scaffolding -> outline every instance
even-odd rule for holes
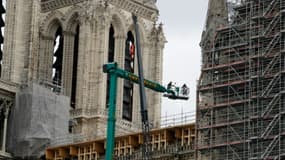
[[[196,156],[198,160],[202,160],[206,159],[215,160],[233,159],[244,160],[267,159],[280,160],[285,158],[285,99],[284,95],[285,91],[285,59],[284,55],[285,51],[285,0],[244,0],[234,6],[231,21],[228,26],[222,26],[216,31],[215,38],[209,46],[203,48],[202,69],[202,75],[198,87],[197,122],[197,131]]]
[[[163,160],[171,160],[177,158],[183,160],[190,160],[194,159],[194,153],[195,131],[195,123],[185,125],[169,127],[160,129],[152,130],[150,134],[151,148],[152,159]],[[66,159],[87,160],[103,160],[105,155],[106,143],[106,139],[99,139],[97,140],[92,140],[84,142],[70,144],[53,147],[46,149],[46,160],[62,160]],[[114,160],[134,160],[132,159],[138,160],[142,159],[141,147],[143,144],[143,137],[142,133],[136,133],[128,135],[118,136],[115,138]]]

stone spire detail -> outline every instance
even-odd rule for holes
[[[207,15],[206,26],[205,26],[207,30],[210,26],[211,28],[211,23],[216,23],[218,26],[218,23],[227,22],[228,15],[228,11],[227,0],[218,0],[220,1],[214,0],[209,0]]]
[[[201,45],[202,47],[208,40],[210,41],[212,40],[215,32],[218,27],[224,26],[228,24],[228,9],[227,0],[209,0],[208,7],[207,15],[204,32],[203,32],[202,36]]]

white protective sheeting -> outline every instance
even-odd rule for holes
[[[44,150],[49,144],[53,143],[53,141],[56,137],[63,136],[68,134],[68,122],[70,118],[69,115],[69,98],[65,96],[55,94],[49,89],[43,87],[37,84],[34,84],[30,86],[23,88],[20,92],[16,94],[16,98],[15,105],[12,110],[9,120],[8,137],[8,151],[13,154],[13,156],[21,158],[26,158],[31,157],[37,158],[44,154]]]

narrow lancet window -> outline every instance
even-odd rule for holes
[[[124,79],[124,83],[123,100],[123,119],[130,121],[132,121],[133,103],[133,84],[131,81],[125,80]],[[127,35],[126,45],[125,52],[125,60],[124,69],[129,72],[134,73],[134,58],[135,50],[134,41],[134,37],[131,31],[129,31]]]
[[[74,39],[74,45],[73,62],[72,79],[71,97],[71,107],[74,108],[76,107],[76,95],[77,79],[77,75],[78,59],[79,43],[79,28],[80,30],[79,24],[76,29],[76,33]]]
[[[58,85],[56,86],[61,86],[62,76],[62,72],[63,54],[63,45],[64,39],[62,29],[60,26],[57,31],[56,31],[54,47],[54,52],[53,63],[54,61],[52,68],[53,66],[53,75],[52,80],[53,78],[53,84]],[[60,87],[59,87],[54,90],[56,92],[60,92]]]
[[[0,47],[1,45],[0,52],[0,76],[1,78],[2,67],[3,51],[4,35],[5,17],[4,19],[6,11],[5,7],[6,5],[6,1],[4,0],[0,0],[0,17],[1,15],[0,20]]]
[[[109,30],[109,38],[108,53],[108,63],[113,62],[114,62],[114,54],[115,44],[114,33],[114,29],[112,25],[112,23]],[[107,86],[106,91],[107,89],[106,96],[106,107],[108,107],[109,97],[110,80],[110,76],[108,74],[107,77]]]

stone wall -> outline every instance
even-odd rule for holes
[[[134,28],[132,20],[132,13],[136,13],[139,17],[138,22],[140,28],[142,52],[143,56],[145,77],[158,82],[162,82],[162,58],[164,45],[166,41],[164,35],[162,27],[156,25],[158,13],[154,0],[147,1],[137,0],[114,0],[110,1],[104,0],[75,0],[70,1],[66,0],[62,1],[58,0],[32,0],[28,2],[19,0],[17,1],[7,1],[7,8],[3,63],[2,79],[14,83],[27,85],[31,82],[37,82],[44,85],[51,85],[50,89],[53,89],[52,79],[53,69],[52,71],[55,34],[57,28],[61,26],[64,39],[63,52],[61,93],[69,97],[71,96],[72,81],[73,73],[72,71],[73,65],[74,40],[76,32],[76,27],[80,26],[79,37],[77,74],[76,97],[76,101],[75,108],[71,110],[71,114],[77,122],[73,129],[77,133],[87,136],[94,136],[93,133],[103,133],[95,136],[104,136],[106,132],[96,132],[96,130],[100,131],[106,129],[106,95],[107,77],[102,71],[103,64],[107,63],[108,54],[109,27],[112,23],[115,31],[115,60],[122,69],[124,67],[125,43],[128,30],[134,33]],[[133,118],[132,122],[122,119],[123,95],[123,80],[119,79],[118,83],[117,106],[117,121],[122,131],[132,132],[138,130],[141,119],[140,116],[138,86],[134,86],[133,113]],[[147,91],[149,118],[154,127],[158,127],[160,123],[161,94]],[[129,124],[133,126],[132,128],[124,124]]]

